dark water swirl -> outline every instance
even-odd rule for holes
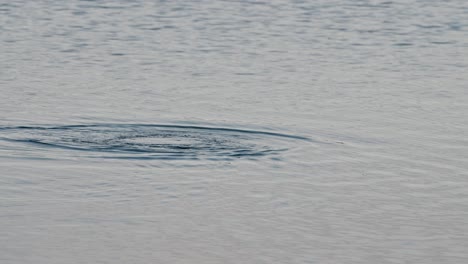
[[[94,124],[90,125],[42,126],[27,126],[5,127],[0,128],[0,139],[8,142],[21,143],[35,146],[42,150],[49,149],[58,149],[65,150],[67,154],[77,151],[87,152],[89,156],[112,158],[159,159],[229,159],[245,157],[257,157],[269,155],[274,155],[287,150],[294,141],[303,141],[308,139],[303,137],[271,132],[224,128],[193,126],[138,124]]]

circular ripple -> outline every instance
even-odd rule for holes
[[[288,149],[290,145],[286,142],[301,140],[308,140],[307,138],[277,133],[237,129],[189,126],[134,124],[102,124],[100,125],[85,125],[42,127],[4,127],[0,129],[1,139],[14,142],[33,144],[41,148],[50,148],[66,150],[67,152],[74,151],[82,151],[91,156],[118,158],[155,159],[229,159],[243,157],[256,157],[277,154]]]

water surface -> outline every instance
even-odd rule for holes
[[[463,0],[441,1],[348,1],[344,0],[320,1],[29,1],[17,0],[0,3],[0,262],[8,264],[31,263],[442,263],[466,263],[468,243],[468,162],[468,96],[466,73],[468,69],[468,4]]]

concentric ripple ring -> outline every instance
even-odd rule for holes
[[[114,158],[159,159],[229,159],[245,157],[257,157],[269,155],[274,155],[287,150],[290,146],[290,142],[299,141],[308,141],[309,139],[304,137],[279,133],[229,128],[195,126],[148,124],[91,124],[90,125],[34,126],[0,127],[0,140],[18,143],[31,144],[41,149],[60,149],[67,152],[80,151],[85,152],[90,156],[94,156]]]

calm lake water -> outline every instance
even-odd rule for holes
[[[1,264],[152,263],[468,263],[468,3],[464,0],[438,1],[433,0],[291,1],[21,1],[0,1],[0,260]]]

